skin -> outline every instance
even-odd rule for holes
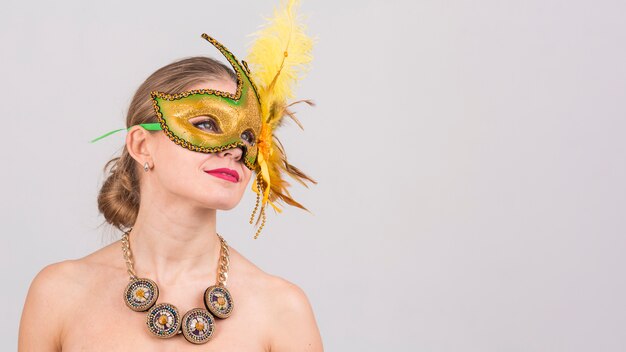
[[[309,300],[301,288],[285,279],[264,272],[230,246],[230,262],[227,286],[234,300],[234,311],[228,319],[216,319],[216,327],[212,339],[204,345],[191,344],[181,335],[161,340],[149,334],[145,321],[147,313],[131,311],[123,301],[122,294],[129,280],[122,254],[121,242],[117,241],[82,258],[51,264],[42,269],[31,283],[21,317],[18,342],[19,352],[79,351],[323,351],[321,336]],[[127,135],[126,148],[136,161],[140,175],[141,203],[136,223],[130,236],[137,276],[154,279],[161,291],[157,301],[175,304],[181,315],[195,307],[203,307],[203,294],[206,287],[216,282],[219,242],[216,233],[216,210],[229,210],[238,205],[253,173],[243,165],[241,149],[237,148],[209,154],[193,152],[174,144],[161,132],[149,132],[140,127],[133,127]],[[195,85],[188,89],[210,88],[234,93],[237,85],[228,78]],[[235,183],[209,175],[203,171],[224,167],[235,169],[241,178]],[[143,162],[149,162],[150,170],[144,173]],[[227,241],[230,234],[222,234]]]

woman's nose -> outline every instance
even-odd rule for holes
[[[240,160],[243,153],[242,149],[239,147],[234,147],[236,148],[232,148],[224,150],[219,152],[220,156],[223,157],[228,156],[233,158],[237,161]]]

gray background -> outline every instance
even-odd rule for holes
[[[621,1],[360,1],[305,1],[301,12],[308,15],[309,32],[318,37],[313,68],[298,90],[298,97],[315,99],[317,108],[297,108],[304,132],[291,122],[279,132],[291,162],[313,176],[320,184],[309,189],[296,184],[291,193],[314,213],[287,208],[282,215],[270,212],[267,226],[258,241],[247,221],[255,202],[250,190],[235,210],[218,214],[218,229],[230,244],[266,271],[283,277],[303,287],[313,306],[327,351],[626,351],[625,209],[626,149],[626,41],[625,4]],[[2,310],[0,338],[7,351],[16,349],[19,316],[32,277],[47,264],[83,256],[120,237],[102,224],[95,205],[104,163],[119,151],[125,137],[122,132],[91,146],[87,140],[121,126],[134,89],[154,70],[178,58],[195,55],[220,56],[199,35],[206,31],[243,59],[252,33],[277,2],[273,1],[187,1],[177,4],[171,1],[29,2],[3,1],[0,17],[2,121],[0,191]]]

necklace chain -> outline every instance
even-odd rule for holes
[[[220,255],[220,260],[218,265],[217,284],[220,286],[226,286],[226,282],[228,277],[229,263],[229,251],[227,243],[222,236],[216,233],[221,242]],[[132,229],[130,229],[122,235],[121,241],[122,245],[122,249],[128,273],[130,277],[130,280],[135,280],[138,278],[134,269],[134,261],[132,252],[130,247],[129,234]]]

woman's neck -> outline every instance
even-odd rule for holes
[[[192,278],[215,278],[220,250],[220,241],[216,234],[216,211],[212,209],[202,209],[191,205],[188,201],[172,202],[156,202],[142,199],[136,222],[129,236],[130,245],[133,255],[135,271],[139,277],[146,277],[166,285],[173,285],[181,281],[186,281]]]

